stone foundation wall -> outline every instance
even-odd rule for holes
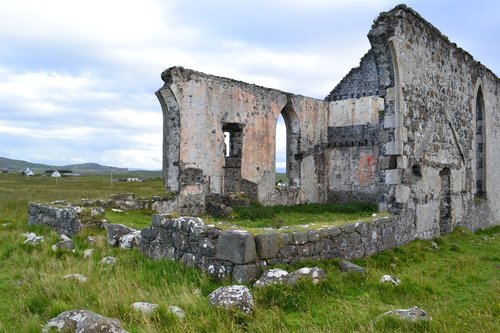
[[[266,230],[261,234],[254,235],[248,231],[235,229],[232,225],[226,231],[214,225],[207,225],[200,218],[188,217],[172,219],[164,215],[153,215],[151,228],[142,229],[139,248],[144,254],[153,259],[165,258],[180,261],[187,265],[200,268],[209,275],[218,280],[229,277],[236,283],[246,283],[256,278],[267,265],[279,263],[291,263],[308,259],[315,259],[319,260],[332,258],[347,259],[371,255],[393,247],[401,245],[413,240],[413,224],[402,221],[395,217],[375,218],[368,222],[359,222],[347,224],[340,227],[332,226],[325,226],[318,228],[288,227],[284,230]]]
[[[178,208],[178,202],[177,198],[168,198],[160,196],[154,196],[146,198],[139,198],[130,193],[124,194],[117,194],[106,200],[95,200],[83,199],[77,204],[83,207],[95,207],[112,208],[124,210],[138,210],[142,209],[147,210],[153,210],[159,213],[170,213],[174,211]]]
[[[83,199],[77,204],[73,204],[66,201],[59,201],[49,204],[29,203],[28,213],[29,225],[43,225],[51,228],[55,230],[59,233],[71,237],[75,235],[86,225],[90,225],[95,226],[96,222],[101,225],[105,214],[104,208],[110,208],[124,210],[151,210],[162,214],[170,213],[178,210],[178,200],[156,196],[149,198],[139,198],[135,197],[131,194],[119,194],[105,200],[95,200]]]
[[[81,207],[69,206],[64,207],[41,205],[43,204],[29,203],[29,225],[42,225],[50,227],[54,229],[59,233],[64,234],[69,237],[72,237],[80,231],[81,225]]]

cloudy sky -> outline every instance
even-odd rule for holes
[[[322,99],[359,60],[369,48],[367,34],[374,18],[382,11],[391,10],[399,1],[381,0],[163,0],[5,0],[0,2],[0,156],[42,163],[61,165],[86,162],[133,168],[161,169],[161,109],[154,93],[162,84],[160,73],[168,67],[179,65],[211,74],[223,76]],[[496,73],[500,74],[500,1],[411,0],[406,2],[451,39]]]

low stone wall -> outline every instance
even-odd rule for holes
[[[177,203],[175,199],[158,196],[154,196],[146,198],[138,198],[128,194],[117,194],[108,199],[102,200],[95,200],[83,199],[76,204],[65,201],[57,201],[50,204],[29,203],[29,225],[42,225],[47,226],[55,230],[59,233],[71,237],[75,235],[86,225],[91,225],[95,227],[96,223],[103,228],[106,221],[102,222],[105,214],[104,208],[120,209],[125,211],[130,210],[139,210],[141,209],[154,211],[158,213],[170,213],[176,209]]]
[[[326,226],[319,228],[302,228],[283,230],[266,230],[261,234],[254,235],[248,231],[235,229],[233,225],[227,231],[212,225],[206,225],[200,218],[186,217],[172,219],[164,215],[153,215],[151,228],[142,229],[139,249],[150,258],[157,259],[166,258],[180,261],[187,265],[201,268],[206,273],[218,280],[229,277],[236,283],[246,283],[255,279],[268,264],[283,263],[290,263],[307,259],[328,259],[332,258],[347,259],[370,255],[411,241],[414,233],[410,232],[411,225],[394,217],[375,218],[368,222],[359,222],[347,224],[340,227]]]
[[[50,227],[54,229],[59,233],[67,236],[72,237],[79,232],[82,224],[81,217],[82,208],[73,206],[63,206],[45,205],[33,203],[29,203],[29,225],[42,225]]]
[[[153,210],[159,213],[170,213],[176,210],[177,206],[177,202],[176,198],[168,198],[160,196],[155,196],[144,198],[139,198],[130,193],[126,193],[124,194],[117,194],[108,199],[102,200],[96,200],[82,199],[79,204],[83,207],[97,207],[112,208],[124,210],[137,210],[142,209],[149,210]]]

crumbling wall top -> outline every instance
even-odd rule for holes
[[[490,73],[498,82],[500,80],[494,72],[476,60],[474,58],[471,54],[460,47],[455,43],[450,41],[450,39],[437,28],[429,22],[413,9],[404,4],[399,4],[391,10],[387,12],[382,12],[373,20],[372,29],[369,33],[369,35],[374,33],[374,30],[382,28],[393,30],[395,22],[406,13],[410,15],[415,19],[419,21],[428,28],[431,36],[440,39],[447,44],[448,44],[449,48],[476,63],[481,69]]]

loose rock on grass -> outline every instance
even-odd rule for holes
[[[365,268],[362,267],[352,263],[348,261],[342,261],[340,264],[340,268],[341,272],[347,273],[352,272],[363,274],[367,273],[366,272]]]
[[[88,259],[92,257],[93,255],[94,249],[86,249],[83,254],[83,257],[86,259]]]
[[[391,283],[396,286],[398,286],[401,282],[399,278],[391,276],[392,275],[385,275],[380,279],[380,283]]]
[[[106,256],[108,257],[104,257],[101,261],[102,264],[111,265],[115,265],[117,263],[118,259],[116,257],[110,256]]]
[[[316,284],[323,280],[326,276],[326,273],[321,268],[317,267],[305,267],[297,270],[289,274],[287,271],[280,269],[272,269],[265,271],[259,280],[253,285],[258,288],[263,287],[274,284],[288,284],[292,285],[296,283],[301,279],[307,279],[311,280],[313,284]]]
[[[74,249],[74,244],[72,240],[68,237],[66,235],[62,234],[60,237],[60,241],[51,247],[53,251],[61,250],[64,251],[73,251]]]
[[[399,309],[393,310],[386,312],[380,316],[393,316],[397,318],[405,320],[414,322],[417,321],[429,321],[433,319],[423,310],[415,306],[408,309]]]
[[[87,277],[83,276],[85,275],[74,273],[76,274],[69,274],[64,276],[64,279],[75,280],[81,282],[85,282],[87,281]]]
[[[106,317],[85,309],[76,309],[63,312],[56,317],[49,320],[42,330],[44,333],[49,332],[53,329],[66,332],[89,333],[129,333],[123,329],[120,321],[116,319]]]
[[[158,304],[143,302],[136,302],[131,305],[131,306],[133,309],[146,315],[149,315],[153,313],[159,306]]]
[[[223,308],[229,310],[235,310],[243,312],[247,314],[251,314],[253,310],[254,304],[253,297],[249,290],[246,286],[240,285],[231,285],[233,286],[221,287],[214,291],[208,296],[210,304],[216,307]]]
[[[185,318],[185,314],[184,310],[176,306],[169,306],[169,312],[175,315],[178,319],[183,320]]]
[[[34,233],[30,233],[32,232],[28,233],[24,233],[23,235],[26,239],[24,242],[25,244],[36,245],[44,241],[44,237],[42,236],[38,236]]]

